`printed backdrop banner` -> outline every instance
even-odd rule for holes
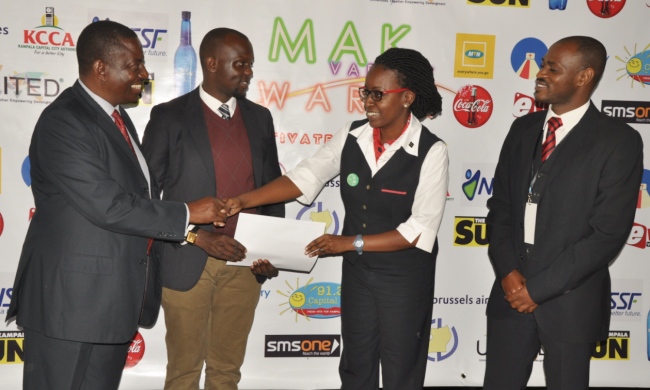
[[[375,57],[392,46],[418,49],[431,61],[443,100],[443,116],[424,123],[449,145],[450,181],[448,200],[440,232],[434,310],[426,382],[429,386],[481,386],[485,366],[486,340],[485,306],[494,275],[486,253],[486,200],[492,195],[494,171],[503,140],[514,118],[542,109],[532,99],[535,74],[548,47],[563,36],[590,35],[604,43],[609,55],[606,72],[592,100],[599,109],[636,127],[649,146],[650,116],[650,39],[646,22],[650,16],[650,0],[335,0],[306,2],[301,0],[173,1],[116,0],[101,3],[77,0],[5,1],[0,4],[0,119],[0,314],[4,315],[12,297],[12,285],[22,245],[34,208],[30,185],[28,150],[32,130],[41,111],[77,79],[76,44],[80,30],[93,21],[111,19],[131,27],[141,40],[151,81],[144,90],[141,104],[128,110],[141,135],[152,108],[198,86],[202,77],[197,61],[200,39],[211,29],[225,25],[248,35],[256,53],[255,74],[247,97],[272,110],[283,173],[311,155],[348,121],[365,117],[357,93]],[[240,383],[243,389],[330,389],[340,387],[337,370],[341,350],[340,325],[340,258],[320,259],[310,274],[285,272],[263,285]],[[647,285],[650,289],[650,267],[648,257],[650,215],[649,170],[645,171],[634,228],[619,258],[612,265],[612,320],[610,338],[595,349],[590,382],[596,386],[635,387],[650,384]],[[165,328],[162,317],[153,329],[144,329],[134,338],[121,389],[162,389],[166,365]],[[289,203],[286,218],[325,221],[328,233],[341,233],[344,210],[338,193],[342,184],[338,177],[329,182],[312,205]],[[0,324],[0,388],[17,390],[21,384],[23,335],[13,322]],[[535,364],[530,385],[544,385],[542,364]],[[191,45],[181,45],[181,32],[191,33]]]

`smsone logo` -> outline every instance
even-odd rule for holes
[[[265,335],[265,357],[340,357],[340,349],[341,340],[340,335]]]
[[[626,123],[650,124],[650,102],[646,101],[628,101],[606,100],[602,101],[601,109],[606,115],[617,118]]]

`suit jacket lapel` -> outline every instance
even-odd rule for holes
[[[196,149],[201,160],[207,172],[208,179],[214,189],[216,197],[216,179],[211,144],[205,119],[203,109],[203,104],[200,97],[198,88],[188,94],[187,104],[184,109],[185,121],[189,132],[195,144]]]
[[[248,136],[251,153],[255,186],[257,188],[261,186],[262,175],[260,174],[263,170],[263,157],[264,153],[263,148],[263,144],[264,140],[261,131],[261,126],[252,111],[247,101],[243,99],[238,99],[237,104],[238,109],[241,109],[242,115]]]
[[[141,176],[143,180],[146,180],[141,168],[140,164],[133,152],[128,145],[120,131],[113,120],[106,113],[83,88],[77,81],[73,86],[73,90],[78,98],[78,99],[94,117],[95,121],[100,129],[105,132],[114,144],[116,149],[132,162],[137,171]],[[120,112],[131,136],[131,141],[139,145],[138,136],[130,119],[124,110],[120,106]]]
[[[521,175],[520,179],[522,184],[521,191],[522,189],[524,199],[526,199],[531,180],[533,159],[535,159],[536,149],[541,141],[544,121],[544,117],[541,117],[540,120],[534,123],[528,128],[523,130],[521,154],[521,158],[520,161],[522,162]]]

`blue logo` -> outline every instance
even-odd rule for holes
[[[31,166],[29,158],[29,156],[27,156],[23,162],[21,169],[21,171],[22,177],[25,183],[28,187],[31,186],[31,177],[30,172]]]
[[[456,329],[452,325],[451,329],[448,325],[443,325],[442,318],[432,319],[431,326],[431,332],[428,351],[428,360],[434,362],[439,362],[449,358],[457,350],[459,338]]]
[[[481,51],[477,50],[469,50],[464,53],[466,57],[474,59],[476,59],[484,57],[485,54]]]
[[[511,65],[516,74],[522,78],[530,80],[534,80],[541,66],[543,56],[545,55],[548,50],[547,46],[541,41],[535,38],[530,37],[523,39],[516,44],[511,53]]]
[[[278,289],[277,293],[289,299],[280,305],[289,305],[289,307],[281,311],[280,316],[290,311],[295,313],[295,321],[298,321],[299,315],[307,318],[324,319],[329,319],[341,316],[341,285],[336,283],[324,282],[310,284],[312,278],[302,287],[297,286],[295,290],[287,283],[293,291],[290,290],[284,293]]]

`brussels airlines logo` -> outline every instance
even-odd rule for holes
[[[285,281],[285,283],[290,289],[284,292],[277,289],[277,293],[286,298],[288,298],[288,302],[280,304],[290,306],[279,313],[282,315],[291,311],[295,313],[295,322],[298,321],[299,315],[304,317],[309,321],[310,318],[321,319],[326,319],[339,317],[341,313],[340,309],[342,304],[340,302],[341,288],[340,284],[325,282],[311,284],[312,278],[302,287],[299,287],[298,280],[295,288]]]
[[[515,94],[513,106],[513,116],[520,117],[530,113],[536,112],[549,109],[547,104],[537,103],[533,97],[517,92]]]
[[[614,16],[618,14],[623,8],[625,6],[626,0],[587,0],[587,4],[591,12],[595,15],[601,18],[609,18]]]
[[[463,194],[466,195],[462,199],[463,206],[485,207],[487,199],[491,197],[493,188],[494,176],[496,164],[463,164],[464,175],[466,180],[462,185]]]
[[[315,222],[323,222],[326,224],[325,233],[337,235],[339,231],[339,219],[336,211],[329,212],[329,209],[323,210],[323,202],[318,201],[302,208],[297,215],[296,219],[299,220],[305,219],[308,211],[308,219]]]
[[[627,101],[603,100],[602,102],[601,109],[606,115],[617,118],[627,123],[650,124],[650,102],[646,101]]]
[[[545,44],[538,39],[530,37],[520,40],[514,47],[511,54],[511,64],[513,69],[519,77],[530,80],[534,80],[541,66],[543,56],[545,55],[548,50]]]
[[[454,77],[467,78],[479,78],[492,79],[494,71],[494,58],[496,35],[488,35],[456,33],[456,45],[454,69]]]
[[[554,10],[565,10],[567,5],[567,1],[569,0],[549,0],[549,9]]]
[[[617,321],[633,321],[637,322],[642,320],[642,309],[644,308],[642,296],[643,286],[643,280],[639,279],[612,279],[611,302],[610,307],[612,320]]]
[[[649,247],[650,247],[650,243],[648,240],[648,228],[645,226],[634,222],[631,232],[627,241],[627,245],[643,249]]]
[[[494,107],[492,98],[489,92],[485,89],[476,85],[468,85],[461,88],[457,93],[453,102],[453,112],[456,119],[461,125],[470,128],[476,128],[482,126],[490,119]]]
[[[650,170],[644,169],[642,180],[640,187],[638,200],[637,203],[637,207],[638,209],[650,207]]]
[[[4,331],[0,333],[0,364],[19,364],[23,363],[23,356],[24,332],[18,331]]]
[[[145,352],[145,344],[144,339],[140,333],[136,332],[135,336],[133,338],[129,347],[128,352],[127,358],[125,364],[125,368],[129,368],[133,367],[139,363],[143,357]]]
[[[41,25],[29,30],[24,30],[23,39],[23,43],[18,45],[19,48],[33,50],[33,54],[42,55],[63,57],[67,52],[75,52],[75,44],[71,34],[59,27],[59,19],[54,13],[54,7],[45,7],[45,13],[41,18]]]
[[[432,319],[431,331],[428,352],[428,360],[434,362],[440,362],[450,357],[457,350],[459,339],[456,329],[452,325],[451,329],[446,323],[443,327],[442,318]]]
[[[341,339],[340,335],[265,335],[265,357],[340,357],[340,349]]]
[[[627,55],[624,59],[617,55],[615,58],[626,65],[622,68],[617,69],[617,72],[623,72],[623,74],[616,79],[619,80],[628,76],[631,80],[631,87],[633,88],[635,82],[641,83],[645,88],[645,84],[650,84],[650,44],[646,45],[644,49],[637,53],[637,47],[635,43],[633,54],[631,54],[627,47],[623,47]]]

